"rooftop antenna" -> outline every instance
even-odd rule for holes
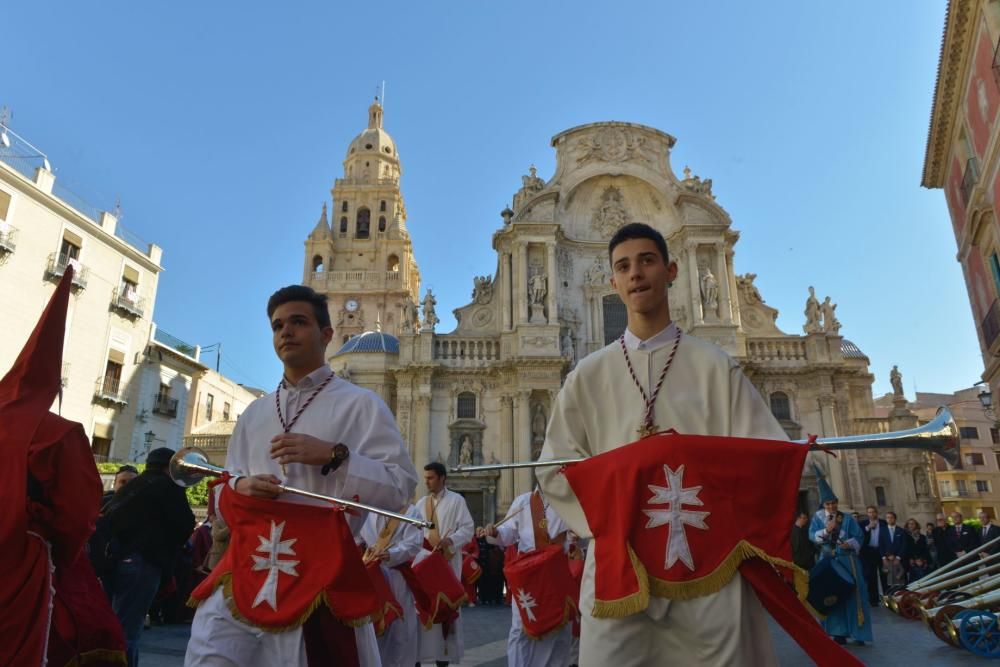
[[[383,80],[381,84],[381,91],[380,100],[384,111],[385,108],[385,81]]]
[[[121,221],[123,217],[120,197],[117,197],[112,213],[117,220]]]
[[[12,115],[8,107],[5,104],[0,110],[0,143],[5,148],[10,148],[10,140],[6,131],[12,116]]]

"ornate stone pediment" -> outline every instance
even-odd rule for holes
[[[629,128],[611,126],[602,128],[595,132],[581,137],[574,146],[573,153],[578,165],[582,166],[596,160],[612,163],[619,163],[632,160],[636,160],[652,165],[654,161],[651,150],[646,145],[646,138]]]

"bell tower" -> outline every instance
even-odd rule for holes
[[[319,221],[305,242],[304,283],[327,296],[335,334],[327,353],[329,359],[351,336],[374,329],[377,320],[383,332],[396,335],[415,327],[420,277],[406,225],[406,211],[399,184],[402,170],[395,143],[383,127],[383,107],[377,97],[369,108],[367,127],[350,142],[343,164],[343,177],[335,179],[331,192],[333,201],[329,216],[325,204]]]

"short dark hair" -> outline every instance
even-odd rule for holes
[[[628,240],[637,239],[648,239],[653,241],[656,245],[663,259],[665,264],[669,264],[669,256],[666,242],[662,234],[652,227],[644,223],[640,223],[636,222],[627,224],[618,229],[609,241],[608,248],[609,261],[612,261],[613,250],[620,244]]]
[[[301,285],[291,285],[282,288],[273,293],[270,297],[267,304],[267,313],[269,321],[277,307],[290,302],[307,302],[313,306],[316,320],[321,329],[330,327],[331,323],[326,296],[318,293],[310,287]]]
[[[878,509],[877,507],[873,505],[870,505],[866,507],[866,510],[869,509],[875,510],[877,514],[878,511]]]
[[[139,474],[137,468],[131,465],[126,464],[119,467],[115,473],[116,476],[122,473],[128,473]]]
[[[443,464],[437,461],[426,464],[423,469],[426,471],[430,471],[434,472],[437,476],[442,477],[447,477],[447,470]]]
[[[898,517],[895,512],[891,511],[887,511],[886,513],[886,517],[887,516],[891,514],[893,517],[893,518],[898,520]]]

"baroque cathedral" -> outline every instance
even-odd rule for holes
[[[417,468],[435,459],[449,466],[530,460],[540,452],[549,413],[564,378],[580,358],[618,339],[626,325],[625,307],[611,286],[606,243],[617,228],[631,221],[644,221],[663,233],[680,272],[669,293],[672,319],[687,332],[718,344],[739,362],[791,438],[837,436],[889,431],[916,425],[908,414],[875,419],[868,357],[841,335],[829,299],[821,304],[810,289],[803,335],[787,334],[776,328],[777,315],[754,285],[755,273],[736,274],[733,253],[740,235],[712,193],[712,182],[685,171],[680,179],[669,164],[675,137],[653,128],[622,122],[598,122],[568,129],[551,138],[557,159],[555,172],[547,181],[530,168],[492,237],[497,266],[493,275],[471,277],[471,301],[454,309],[457,329],[447,333],[437,331],[436,299],[429,289],[423,296],[400,183],[402,166],[395,142],[383,127],[383,109],[377,99],[369,108],[367,127],[348,145],[343,176],[334,180],[330,213],[326,207],[306,240],[303,283],[328,296],[335,333],[326,355],[339,376],[379,393],[392,410]],[[870,449],[814,457],[846,508],[862,510],[871,503],[926,522],[937,512],[929,455],[917,450]],[[477,525],[495,520],[517,495],[532,488],[531,470],[449,474],[449,487],[465,496]],[[819,507],[814,467],[803,471],[799,506],[810,513]]]

